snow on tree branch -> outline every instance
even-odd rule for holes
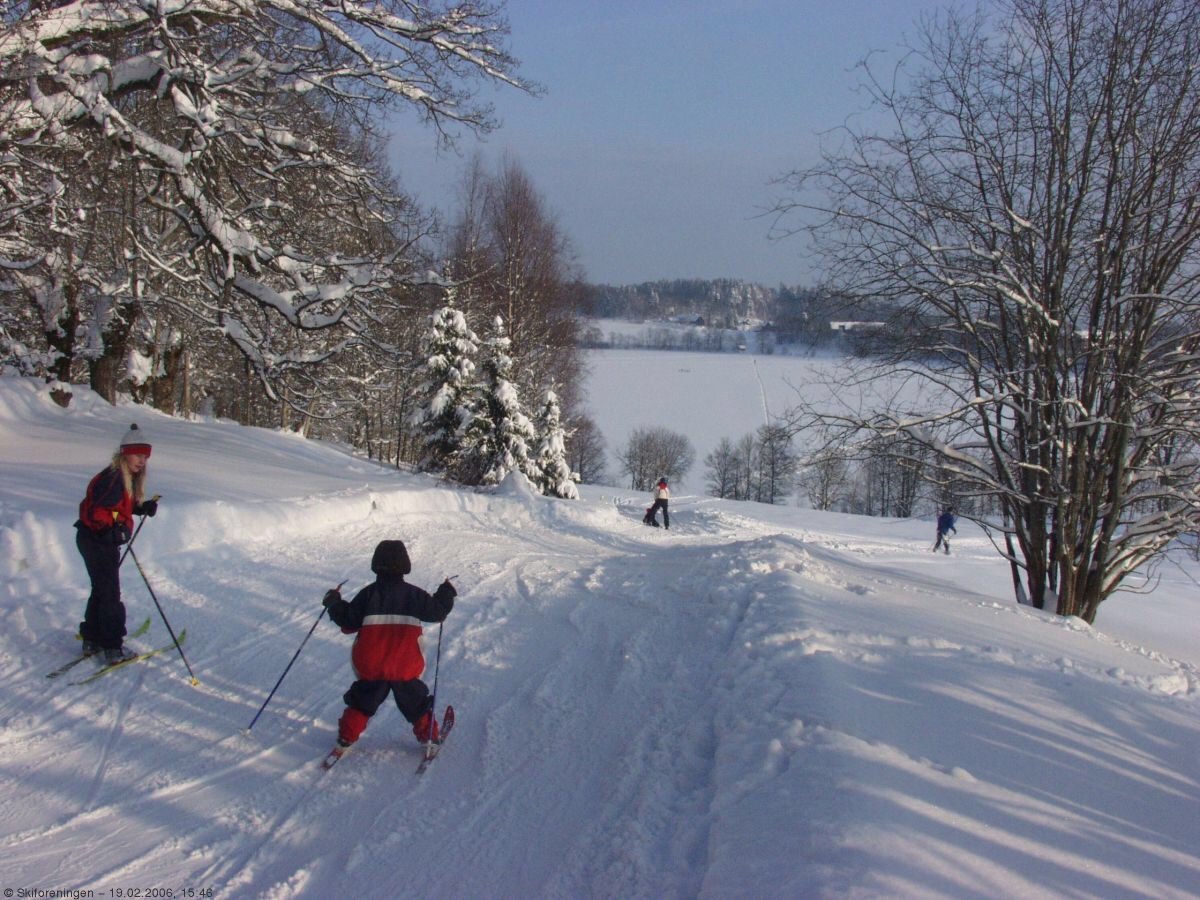
[[[26,5],[0,34],[0,166],[29,174],[2,195],[0,266],[10,269],[37,261],[30,278],[48,285],[72,280],[50,269],[47,239],[68,242],[74,254],[89,246],[83,211],[73,217],[53,204],[63,182],[72,184],[72,203],[89,204],[101,181],[71,183],[71,172],[88,171],[88,160],[101,157],[129,191],[121,202],[131,217],[112,239],[126,279],[132,259],[165,284],[159,293],[232,342],[260,374],[276,367],[261,340],[278,340],[278,326],[249,324],[264,315],[293,330],[362,329],[377,317],[376,304],[390,292],[425,277],[402,216],[409,203],[392,188],[385,172],[367,158],[372,124],[398,105],[416,109],[444,141],[453,139],[452,126],[486,132],[493,126],[490,106],[477,100],[477,84],[490,81],[523,90],[534,90],[516,75],[516,62],[502,46],[508,27],[495,8],[477,3],[426,4],[388,0],[81,0],[58,5]]]

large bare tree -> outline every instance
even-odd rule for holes
[[[956,492],[972,502],[1012,563],[1019,599],[1092,622],[1102,601],[1200,524],[1197,442],[1200,432],[1197,301],[1200,297],[1200,6],[1192,0],[998,0],[985,16],[944,15],[926,22],[920,39],[894,71],[878,74],[865,64],[875,126],[845,128],[817,166],[784,177],[791,190],[779,206],[783,230],[809,232],[828,261],[835,289],[897,305],[894,327],[905,333],[876,373],[922,381],[938,401],[918,407],[894,403],[871,412],[823,418],[844,436],[906,435]]]
[[[522,388],[529,396],[537,396],[553,384],[565,411],[574,411],[578,404],[583,365],[576,339],[580,284],[569,241],[527,172],[515,159],[506,157],[493,175],[486,173],[477,155],[466,170],[462,184],[461,203],[447,250],[452,277],[460,284],[459,295],[464,306],[478,322],[499,314],[510,329],[512,353]]]
[[[615,454],[622,467],[622,473],[629,476],[631,490],[650,490],[660,477],[675,481],[682,480],[692,466],[695,456],[694,448],[687,436],[659,426],[635,428],[631,433],[626,447]]]

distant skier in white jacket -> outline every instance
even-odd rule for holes
[[[669,529],[669,513],[668,508],[669,496],[668,480],[664,477],[658,481],[653,492],[654,502],[647,510],[643,521],[647,524],[658,527],[656,512],[661,508],[663,515],[663,527]]]

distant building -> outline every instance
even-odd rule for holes
[[[869,356],[879,349],[881,340],[885,338],[887,325],[885,322],[871,321],[830,321],[830,328],[835,337],[835,343],[845,352],[858,356]]]
[[[848,332],[854,330],[878,330],[884,328],[887,323],[881,322],[853,321],[831,321],[830,326],[831,330],[841,332]]]

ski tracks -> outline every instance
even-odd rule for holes
[[[259,543],[228,554],[220,572],[176,560],[166,590],[190,598],[182,613],[202,636],[194,662],[203,687],[197,692],[176,678],[150,684],[148,668],[127,691],[102,742],[86,789],[86,809],[49,828],[9,836],[6,849],[32,857],[40,843],[78,848],[73,868],[63,868],[63,883],[83,888],[162,879],[251,896],[336,895],[350,887],[392,882],[398,851],[443,874],[441,888],[460,895],[489,896],[499,866],[529,895],[694,896],[702,892],[714,825],[714,769],[737,715],[711,698],[722,695],[765,572],[734,565],[746,548],[726,534],[650,535],[638,524],[559,517],[548,524],[517,511],[504,532],[473,514],[406,518],[402,529],[422,580],[458,573],[460,597],[444,631],[440,702],[453,702],[462,720],[452,742],[426,777],[413,779],[417,756],[409,727],[390,704],[382,708],[350,758],[322,777],[317,764],[334,736],[342,692],[351,681],[350,640],[331,627],[319,628],[251,737],[234,731],[249,720],[319,609],[319,587],[291,573],[297,558],[321,559],[324,571],[348,567],[365,574],[374,542],[397,527],[351,529],[343,537],[293,541],[284,553]],[[367,828],[379,839],[330,840],[330,829]],[[201,599],[233,593],[243,583],[260,586],[212,609]],[[432,630],[426,630],[427,679],[433,674]],[[129,827],[130,837],[109,847],[106,834]],[[139,740],[143,746],[126,761],[120,749]]]
[[[128,686],[122,686],[119,690],[121,694],[98,759],[90,788],[83,806],[84,811],[91,810],[101,795],[105,781],[105,776],[115,749],[123,732],[125,719],[134,698],[144,678],[145,672],[139,672],[136,676],[135,684]]]
[[[579,895],[602,885],[603,895],[636,897],[699,896],[706,875],[717,790],[714,765],[735,712],[711,701],[727,676],[745,619],[756,596],[753,584],[761,573],[731,574],[731,554],[698,541],[648,556],[642,573],[621,565],[612,588],[631,597],[638,629],[629,636],[616,696],[629,696],[633,702],[622,713],[626,740],[620,747],[601,813],[575,849],[573,865],[556,874],[550,892]]]
[[[523,873],[523,890],[535,895],[694,896],[703,880],[708,850],[714,760],[723,725],[711,712],[711,694],[749,606],[749,594],[722,586],[730,557],[703,545],[648,548],[635,558],[599,556],[579,563],[565,579],[561,567],[525,557],[485,584],[500,596],[460,628],[459,642],[470,646],[460,665],[479,668],[466,679],[477,687],[472,705],[487,711],[481,728],[458,737],[447,763],[471,750],[483,765],[473,788],[477,797],[453,847],[456,858],[442,861],[458,873],[457,891],[486,894],[488,873],[500,866]],[[534,832],[546,836],[536,847],[514,848],[506,835]],[[572,795],[563,797],[557,784],[572,783]],[[540,777],[542,770],[555,772],[553,780]]]

